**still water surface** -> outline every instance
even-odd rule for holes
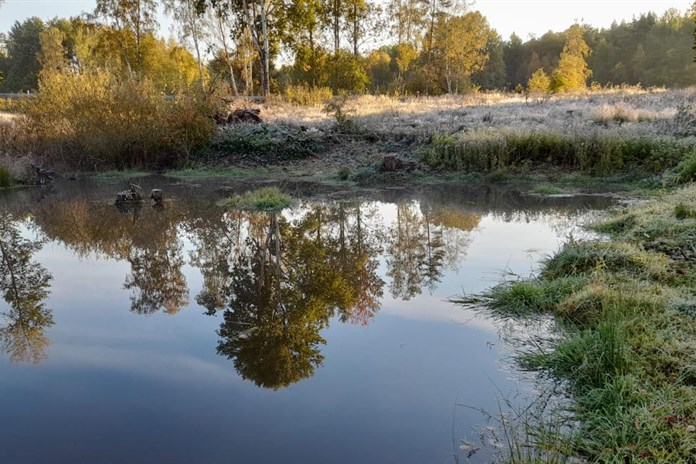
[[[177,463],[451,463],[467,454],[457,450],[460,440],[474,441],[485,418],[460,404],[496,411],[498,396],[532,391],[502,359],[506,354],[495,322],[448,302],[447,297],[483,290],[501,279],[502,273],[529,275],[544,255],[553,251],[590,216],[610,203],[603,197],[543,198],[524,195],[514,189],[450,187],[334,192],[286,184],[301,200],[280,214],[242,212],[214,206],[216,197],[245,186],[180,185],[163,178],[144,179],[143,188],[164,187],[169,199],[161,211],[149,206],[124,212],[110,205],[116,186],[69,184],[42,190],[6,193],[0,197],[0,436],[0,463],[45,463],[156,462]],[[484,450],[474,457],[481,463],[489,458]]]

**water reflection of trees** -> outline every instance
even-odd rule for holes
[[[8,310],[1,313],[5,320],[4,325],[0,326],[0,351],[9,354],[11,360],[38,363],[46,357],[45,352],[50,343],[44,331],[53,325],[52,311],[44,306],[44,301],[49,293],[51,274],[42,266],[33,260],[33,256],[42,246],[42,240],[29,240],[22,237],[19,228],[19,224],[10,214],[5,214],[0,217],[0,292],[9,306]]]
[[[126,261],[131,267],[123,288],[131,292],[131,310],[139,314],[151,314],[161,310],[172,314],[188,304],[188,287],[182,268],[186,262],[183,251],[184,238],[192,240],[190,263],[201,270],[204,286],[195,299],[210,314],[222,314],[218,352],[231,359],[241,375],[263,387],[280,388],[310,376],[323,360],[320,348],[325,341],[321,334],[334,316],[346,323],[365,325],[378,313],[385,283],[378,272],[383,254],[392,295],[408,300],[425,288],[433,291],[443,275],[443,269],[460,264],[469,242],[469,232],[477,226],[479,217],[421,202],[401,202],[397,204],[395,221],[384,221],[379,212],[384,205],[358,201],[313,203],[284,215],[204,208],[187,202],[172,204],[159,211],[146,207],[120,213],[108,204],[94,203],[79,198],[58,203],[37,205],[32,212],[36,223],[49,238],[61,241],[67,248],[82,258],[93,256]]]
[[[234,361],[235,367],[242,376],[264,387],[278,389],[310,376],[323,360],[319,347],[326,342],[320,333],[328,324],[331,317],[338,315],[341,320],[366,325],[378,310],[384,283],[376,272],[378,267],[376,236],[364,225],[365,208],[360,205],[339,204],[334,206],[314,205],[293,221],[277,214],[229,212],[225,215],[218,230],[204,229],[192,258],[203,269],[204,287],[196,299],[212,313],[223,311],[218,352]]]
[[[442,278],[444,268],[448,265],[450,269],[457,266],[463,259],[470,242],[470,232],[478,226],[479,216],[418,202],[397,202],[395,223],[388,228],[386,257],[387,267],[387,276],[391,278],[390,290],[393,297],[408,300],[421,293],[422,289],[427,288],[432,294]]]
[[[151,314],[161,310],[172,315],[188,304],[188,287],[182,268],[184,264],[183,245],[178,226],[187,220],[186,211],[176,206],[160,210],[148,207],[119,211],[111,205],[91,202],[84,199],[76,199],[55,204],[37,206],[34,210],[35,221],[49,238],[60,240],[70,250],[82,258],[93,256],[128,261],[132,270],[125,280],[124,288],[131,291],[131,311],[140,314]]]
[[[188,287],[183,268],[187,262],[201,271],[204,286],[195,299],[210,315],[221,315],[217,352],[231,360],[241,376],[263,387],[277,389],[311,376],[324,359],[320,348],[327,342],[321,335],[332,319],[366,326],[379,311],[385,285],[393,297],[406,300],[436,289],[446,270],[457,270],[464,260],[474,231],[485,214],[504,221],[543,221],[560,230],[572,222],[578,209],[570,199],[529,199],[518,193],[487,188],[460,191],[442,188],[419,192],[391,190],[374,194],[385,202],[342,201],[312,202],[300,208],[277,215],[230,210],[226,212],[190,196],[168,203],[162,211],[148,206],[120,213],[112,205],[87,201],[79,196],[35,203],[25,211],[48,239],[60,241],[77,256],[123,260],[131,266],[123,287],[131,294],[131,310],[141,315],[162,311],[172,314],[188,304]],[[49,342],[43,330],[53,324],[50,311],[43,307],[51,275],[30,259],[41,243],[23,240],[9,215],[4,213],[0,232],[3,260],[0,277],[1,290],[11,309],[5,314],[10,324],[0,330],[0,347],[15,359],[40,360]],[[12,283],[11,271],[16,275],[24,272],[23,287]],[[188,240],[192,243],[188,261],[183,249]],[[462,198],[472,199],[472,204],[462,203]]]

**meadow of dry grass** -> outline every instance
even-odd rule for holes
[[[562,132],[573,131],[611,131],[619,135],[662,135],[679,131],[679,123],[676,119],[680,108],[692,106],[696,100],[696,89],[674,90],[654,89],[650,90],[625,89],[587,93],[580,95],[555,95],[541,99],[528,98],[523,95],[504,93],[488,93],[434,97],[419,97],[395,98],[383,96],[362,96],[348,99],[344,106],[347,116],[354,121],[360,129],[380,134],[409,137],[417,141],[427,139],[436,134],[448,134],[485,128],[500,128],[530,131]],[[263,108],[263,116],[267,122],[324,129],[332,125],[334,117],[321,106],[301,107],[272,101]]]

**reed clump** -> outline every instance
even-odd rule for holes
[[[432,167],[458,171],[477,172],[492,172],[497,170],[547,168],[551,167],[566,168],[594,175],[608,175],[620,172],[637,171],[656,173],[677,165],[691,150],[691,145],[672,137],[621,137],[609,134],[591,133],[567,133],[505,130],[478,130],[450,135],[436,135],[423,153],[423,162]]]

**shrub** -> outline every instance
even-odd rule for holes
[[[645,121],[650,119],[650,116],[645,112],[623,105],[608,105],[604,104],[592,115],[592,118],[595,123],[606,124],[613,121],[620,124],[628,122]]]
[[[323,111],[329,114],[332,114],[336,122],[337,129],[342,132],[351,132],[355,127],[355,123],[353,119],[350,115],[355,112],[355,108],[349,107],[348,103],[349,99],[345,96],[337,96],[330,100],[325,102]]]
[[[689,207],[683,203],[679,203],[674,207],[675,217],[680,220],[689,219],[696,219],[696,210]]]
[[[25,113],[45,156],[69,165],[80,167],[106,166],[119,168],[173,166],[187,159],[195,149],[205,144],[212,135],[214,126],[209,116],[213,111],[203,98],[192,95],[182,95],[169,99],[158,93],[148,81],[118,81],[105,72],[94,71],[80,74],[56,73],[43,77],[37,96],[24,104]]]
[[[3,166],[0,166],[0,188],[8,188],[12,186],[13,184],[13,180],[11,175],[8,169]]]
[[[290,103],[302,106],[318,106],[323,104],[327,101],[332,99],[333,93],[331,89],[327,87],[311,87],[305,84],[303,85],[290,85],[286,86],[283,92],[283,98]]]
[[[549,76],[544,72],[543,68],[539,68],[538,70],[533,73],[528,82],[527,87],[527,92],[531,95],[542,95],[547,93],[550,91],[551,83]]]
[[[308,132],[289,126],[239,124],[228,128],[215,137],[211,145],[213,152],[210,156],[217,157],[233,156],[238,159],[250,158],[255,162],[262,158],[271,158],[275,161],[280,160],[284,161],[308,158],[320,153],[323,143],[321,136],[314,133]]]

